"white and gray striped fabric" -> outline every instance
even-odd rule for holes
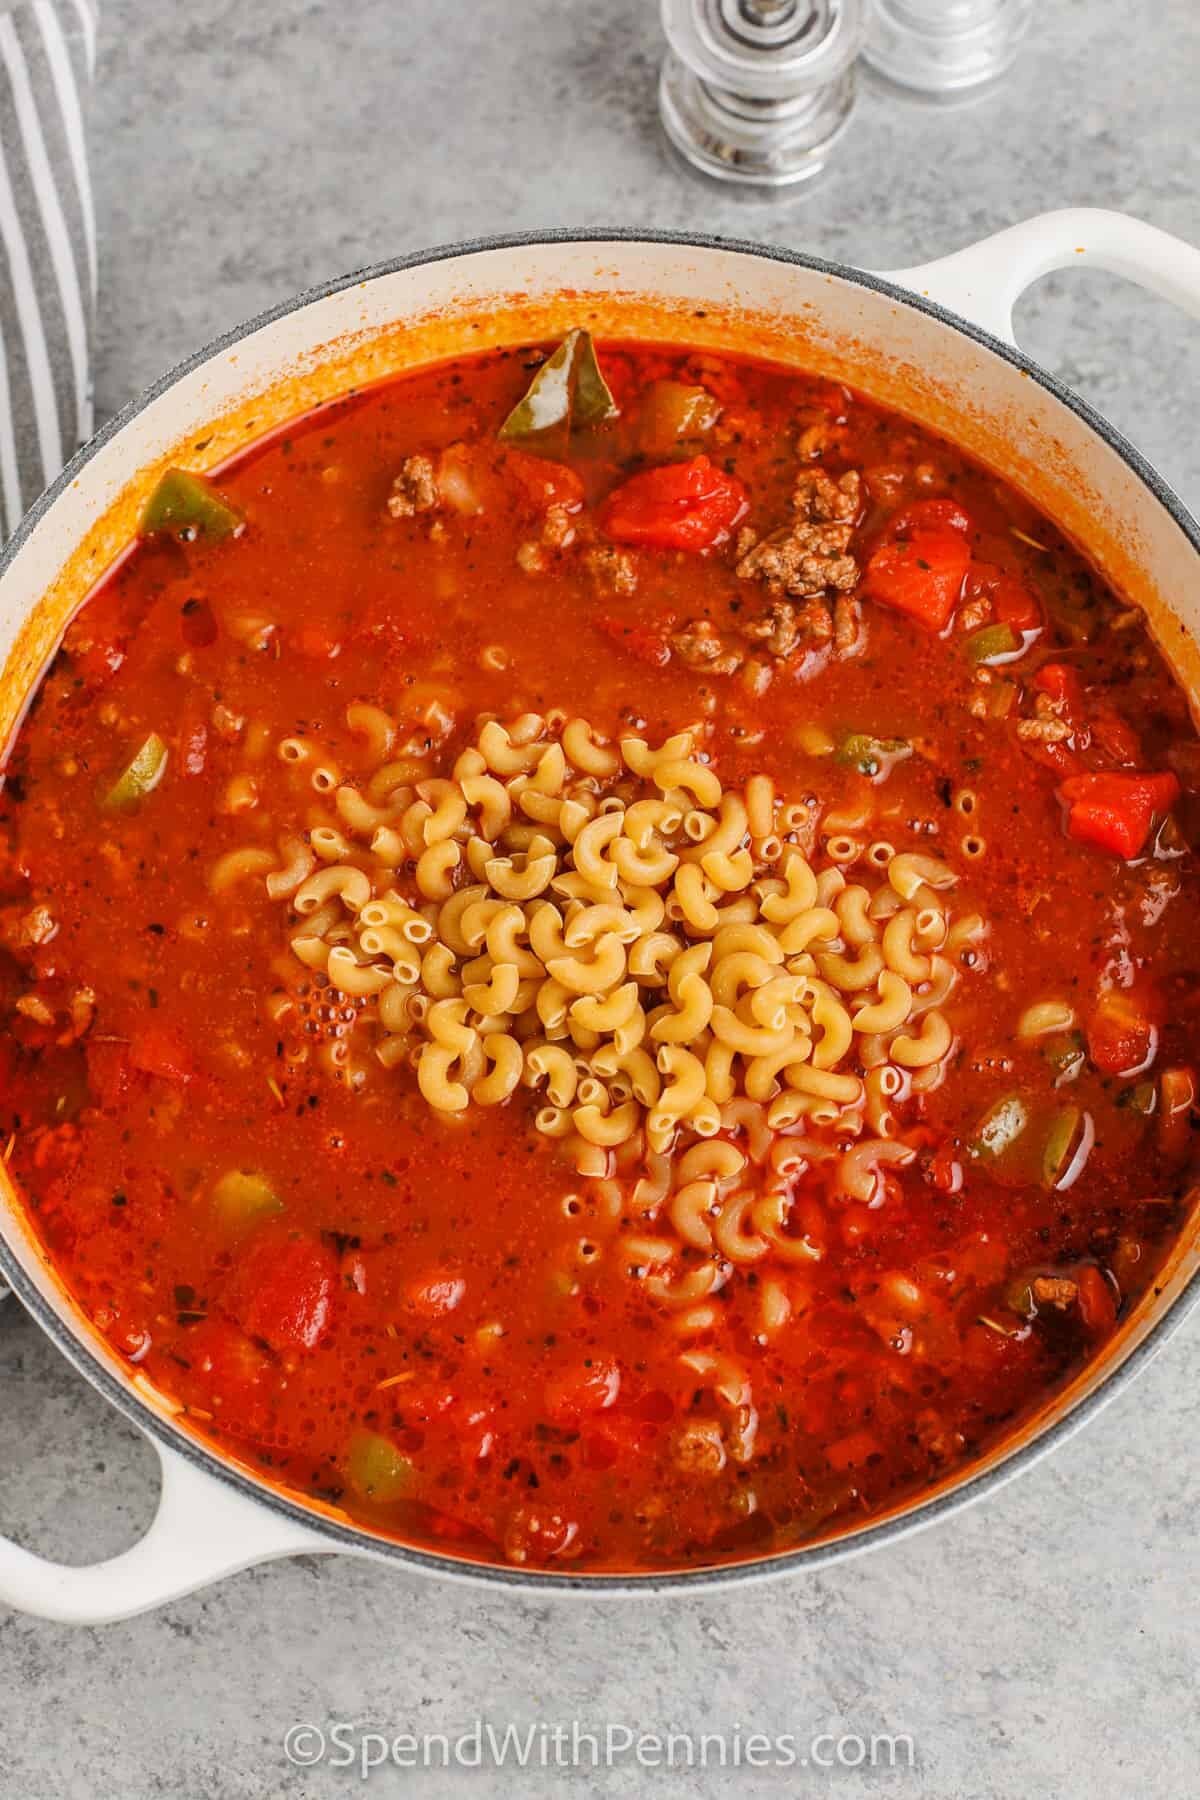
[[[92,430],[91,351],[97,279],[95,232],[85,133],[86,101],[95,73],[97,13],[93,0],[0,0],[0,509],[0,538],[10,535],[28,507]],[[9,1292],[0,1279],[0,1301]]]
[[[85,132],[86,104],[96,66],[97,8],[92,0],[0,0],[0,506],[4,537],[12,533],[22,514],[92,430],[91,351],[97,280],[95,231]]]

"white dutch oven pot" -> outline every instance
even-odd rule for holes
[[[98,434],[34,508],[0,559],[0,742],[7,736],[70,615],[133,530],[142,498],[168,462],[212,469],[250,439],[345,388],[435,358],[498,343],[550,338],[583,321],[600,333],[730,346],[839,377],[954,439],[1018,485],[1084,545],[1108,576],[1146,610],[1158,639],[1189,691],[1200,694],[1200,529],[1137,453],[1101,418],[1016,350],[1011,308],[1028,284],[1050,270],[1084,262],[1124,275],[1200,314],[1200,252],[1144,224],[1099,210],[1048,213],[926,267],[878,277],[790,253],[697,238],[597,232],[487,242],[400,259],[314,291],[234,332],[179,368]],[[28,1231],[5,1179],[0,1194],[0,1271],[68,1359],[152,1440],[163,1465],[160,1508],[145,1538],[121,1556],[90,1568],[61,1567],[0,1539],[0,1601],[55,1620],[94,1623],[133,1615],[259,1561],[299,1553],[344,1552],[511,1588],[656,1591],[820,1566],[932,1521],[1012,1477],[1080,1425],[1150,1357],[1200,1294],[1193,1229],[1186,1230],[1158,1284],[1092,1366],[980,1463],[880,1519],[806,1549],[718,1570],[613,1578],[480,1567],[386,1541],[318,1503],[302,1504],[201,1442],[164,1399],[114,1354],[66,1295]]]

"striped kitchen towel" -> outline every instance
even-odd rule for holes
[[[84,127],[86,101],[95,71],[97,15],[93,0],[0,0],[0,538],[10,535],[31,503],[92,429],[91,348],[96,295],[96,246]],[[0,1279],[0,1301],[9,1291]]]
[[[86,103],[95,71],[97,24],[96,0],[0,0],[0,511],[5,537],[92,429],[91,351],[96,293],[96,246],[85,134]]]

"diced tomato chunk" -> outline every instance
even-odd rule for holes
[[[618,647],[625,650],[639,661],[653,667],[665,667],[671,658],[670,644],[665,631],[633,622],[628,622],[612,616],[603,616],[595,620],[596,627]]]
[[[964,538],[958,532],[943,530],[922,530],[912,537],[882,545],[869,559],[863,584],[864,592],[880,604],[914,618],[938,632],[946,627],[958,603],[971,554]]]
[[[123,641],[99,639],[90,644],[88,648],[80,652],[75,659],[75,670],[86,688],[95,689],[104,685],[120,668],[125,660],[126,650]]]
[[[1078,670],[1069,665],[1055,662],[1043,664],[1033,677],[1033,685],[1037,691],[1045,694],[1054,702],[1063,704],[1068,717],[1078,718],[1083,712],[1083,686]]]
[[[1135,764],[1141,760],[1142,748],[1139,736],[1135,729],[1111,704],[1100,702],[1092,705],[1089,721],[1090,735],[1093,743],[1116,763]]]
[[[1041,608],[1035,596],[1015,577],[1001,573],[990,590],[995,616],[998,621],[1008,623],[1020,632],[1032,632],[1041,630],[1044,622]]]
[[[506,452],[506,464],[534,503],[543,509],[553,505],[562,505],[573,511],[581,507],[584,499],[584,485],[577,472],[568,465],[510,447]]]
[[[307,620],[291,634],[291,644],[298,654],[313,661],[331,660],[341,652],[341,642],[332,626],[318,620]]]
[[[957,501],[949,498],[931,498],[915,502],[893,517],[889,524],[890,534],[896,538],[909,538],[928,531],[952,531],[968,535],[974,531],[973,521]]]
[[[1155,1026],[1143,1004],[1130,993],[1113,989],[1102,994],[1086,1026],[1086,1039],[1089,1059],[1097,1070],[1104,1074],[1128,1076],[1140,1072],[1153,1058],[1157,1035]]]
[[[275,1221],[259,1229],[245,1247],[221,1297],[221,1307],[253,1337],[261,1339],[277,1351],[314,1349],[331,1326],[338,1275],[338,1261],[333,1251],[317,1239],[297,1232]]]
[[[583,1456],[588,1468],[607,1469],[630,1458],[642,1456],[659,1435],[661,1428],[674,1412],[674,1402],[663,1390],[654,1390],[629,1408],[607,1410],[587,1421],[583,1443]]]
[[[181,1041],[165,1027],[154,1024],[146,1024],[139,1027],[131,1037],[128,1054],[133,1067],[143,1072],[180,1085],[186,1085],[192,1078],[194,1072],[189,1053]]]
[[[128,1090],[131,1072],[127,1045],[93,1038],[86,1043],[86,1058],[88,1085],[91,1095],[97,1106],[106,1111],[114,1111],[120,1107]]]
[[[1145,773],[1104,772],[1074,775],[1060,785],[1058,794],[1068,807],[1067,832],[1075,841],[1097,847],[1127,859],[1140,855],[1156,818],[1166,815],[1181,793],[1178,780],[1172,772]]]
[[[715,467],[705,454],[686,462],[667,464],[644,470],[610,493],[599,515],[602,528],[614,541],[660,548],[704,552],[725,542],[748,510],[748,494],[740,481]]]
[[[990,1326],[980,1322],[971,1325],[964,1334],[962,1344],[963,1361],[967,1369],[978,1377],[1001,1382],[1007,1386],[1028,1379],[1040,1353],[1040,1340],[1035,1332],[1027,1328],[1013,1334],[998,1332]]]
[[[1111,1285],[1098,1267],[1088,1264],[1079,1269],[1075,1276],[1077,1286],[1080,1317],[1086,1331],[1092,1338],[1102,1338],[1110,1333],[1116,1321],[1116,1301]]]
[[[409,1285],[406,1296],[408,1306],[424,1318],[437,1318],[452,1312],[460,1303],[466,1292],[466,1282],[460,1277],[444,1271],[436,1271],[416,1280]]]
[[[546,1383],[545,1400],[547,1413],[554,1423],[561,1425],[576,1425],[590,1415],[604,1411],[615,1403],[620,1387],[621,1377],[619,1365],[610,1358],[596,1357],[554,1376]]]
[[[181,1382],[186,1394],[213,1411],[224,1429],[237,1433],[239,1429],[252,1435],[265,1425],[268,1395],[275,1367],[269,1356],[229,1320],[212,1317],[190,1328],[180,1342],[179,1352],[188,1364],[188,1377]]]
[[[1067,742],[1054,741],[1036,742],[1024,742],[1022,748],[1029,757],[1052,771],[1061,780],[1083,772],[1083,765],[1079,756]]]

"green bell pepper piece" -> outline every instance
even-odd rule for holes
[[[213,1207],[222,1223],[228,1230],[242,1230],[284,1210],[283,1202],[265,1177],[251,1170],[233,1169],[223,1174],[214,1185],[211,1195]]]
[[[173,467],[164,473],[145,505],[139,527],[141,535],[148,536],[165,531],[187,541],[200,538],[216,541],[234,534],[244,522],[241,512],[202,476]]]
[[[966,641],[966,654],[971,663],[980,666],[1018,655],[1023,647],[1023,638],[1009,622],[1002,622],[985,626],[970,635]]]
[[[858,772],[874,780],[884,778],[896,763],[912,755],[912,746],[907,740],[896,738],[880,738],[864,733],[850,733],[842,740],[835,753],[835,762],[856,768]]]
[[[349,1482],[361,1498],[385,1505],[403,1498],[412,1492],[416,1476],[414,1466],[387,1437],[372,1431],[363,1430],[355,1433],[349,1445],[346,1466]]]
[[[169,753],[166,745],[157,734],[152,733],[145,740],[108,791],[104,800],[105,808],[112,810],[123,810],[135,804],[149,794],[159,785],[167,766]]]

